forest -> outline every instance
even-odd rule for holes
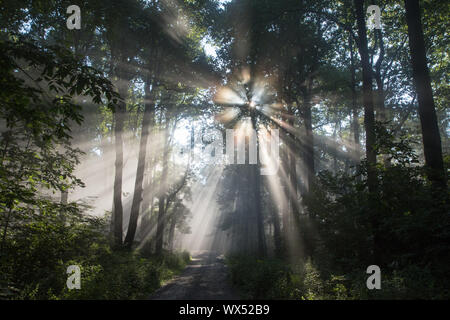
[[[63,0],[0,0],[0,300],[159,299],[242,299],[285,300],[450,299],[450,210],[448,180],[450,164],[450,57],[450,2],[438,0]],[[373,278],[368,270],[377,270],[381,277]],[[171,289],[164,284],[175,281]]]

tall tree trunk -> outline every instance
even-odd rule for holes
[[[381,30],[379,28],[374,32],[378,40],[378,45],[380,50],[379,52],[379,56],[375,65],[375,78],[377,86],[376,105],[378,116],[378,121],[385,122],[387,118],[386,113],[384,101],[384,91],[381,70],[382,63],[384,59],[385,51],[384,46],[384,42]]]
[[[431,82],[427,62],[424,39],[421,21],[419,0],[405,0],[406,17],[408,28],[409,44],[411,56],[414,81],[417,93],[424,149],[425,163],[429,170],[429,179],[435,186],[446,187],[446,179],[443,162],[441,141],[434,102],[432,92]]]
[[[61,204],[67,204],[68,202],[68,191],[62,191],[61,194]]]
[[[163,248],[163,240],[164,236],[165,220],[164,222],[165,216],[165,198],[164,196],[160,196],[158,200],[159,200],[158,215],[157,221],[156,240],[156,245],[155,250],[158,255],[162,254]]]
[[[123,137],[124,119],[125,107],[124,102],[120,102],[116,109],[114,113],[114,118],[115,124],[114,128],[115,142],[115,151],[116,155],[115,164],[115,175],[113,193],[113,203],[114,237],[115,246],[118,247],[122,246],[123,228],[123,217],[122,194],[122,186],[123,164]]]
[[[117,105],[114,111],[114,132],[115,142],[114,140],[116,158],[115,159],[115,172],[113,192],[113,206],[114,242],[116,247],[122,247],[123,229],[123,213],[122,196],[123,174],[123,136],[126,108],[126,101],[128,93],[128,84],[130,80],[130,76],[123,68],[127,61],[126,57],[122,56],[116,48],[111,48],[112,61],[118,61],[118,65],[111,64],[112,75],[118,78],[115,84],[118,89],[118,92],[122,100]]]
[[[172,251],[173,251],[174,246],[175,230],[176,225],[176,221],[175,217],[172,217],[169,230],[169,241],[168,239],[169,246],[169,250]]]
[[[366,155],[369,167],[368,170],[368,183],[369,191],[371,192],[375,191],[377,183],[376,180],[376,174],[374,170],[374,167],[376,163],[375,140],[375,129],[374,124],[375,120],[374,115],[374,107],[372,87],[372,68],[369,59],[364,8],[363,9],[364,0],[354,0],[356,17],[358,29],[358,37],[359,41],[358,46],[361,59],[363,82],[363,94],[364,116],[364,120],[366,135]]]
[[[289,193],[289,207],[290,213],[289,211],[290,218],[293,222],[298,214],[298,207],[297,190],[298,192],[297,178],[296,161],[297,159],[295,150],[290,150],[289,155],[289,177],[290,185],[291,189]],[[288,120],[288,124],[294,129],[294,113],[291,106],[291,101],[289,104],[289,112],[290,116]],[[295,141],[296,138],[295,135],[292,135],[292,139]],[[292,223],[290,225],[292,229],[295,224]]]
[[[260,166],[261,165],[257,164],[253,166],[253,179],[255,183],[254,185],[255,209],[257,221],[258,250],[258,256],[262,258],[266,256],[265,230],[264,225],[264,217],[261,204],[262,199],[261,198],[261,185]]]
[[[254,204],[254,210],[256,214],[258,245],[258,257],[265,257],[266,255],[265,231],[264,224],[264,217],[261,205],[261,167],[258,160],[259,150],[260,149],[258,133],[256,120],[256,116],[253,112],[251,119],[253,128],[255,131],[256,136],[257,158],[257,165],[251,165],[253,170],[251,171],[252,175],[253,187],[255,203]]]
[[[337,174],[338,169],[337,156],[337,152],[336,148],[331,149],[331,153],[333,161],[333,170],[334,174]],[[333,136],[332,134],[333,140],[333,141],[337,141],[337,135],[338,125],[338,121],[336,121],[334,127]]]
[[[290,178],[290,182],[292,189],[292,193],[289,198],[290,199],[290,203],[291,217],[295,217],[298,213],[298,204],[297,193],[298,189],[297,180],[297,175],[296,164],[297,160],[295,152],[291,152],[290,155],[290,167],[289,172]]]
[[[356,82],[356,66],[354,57],[353,44],[353,40],[351,35],[349,35],[349,43],[350,55],[351,67],[350,65],[351,71],[351,82],[352,104],[352,121],[353,141],[353,145],[354,151],[353,149],[354,158],[352,161],[353,163],[358,164],[360,160],[360,137],[359,130],[360,132],[359,121],[359,112],[357,105]]]
[[[167,164],[168,160],[169,136],[169,122],[166,118],[165,139],[163,158],[163,166],[159,194],[159,207],[157,220],[156,241],[156,254],[162,254],[163,249],[163,245],[165,224],[166,202],[167,182],[168,169]]]
[[[375,128],[374,105],[372,87],[372,67],[369,60],[368,48],[364,7],[364,0],[354,0],[356,17],[358,29],[358,46],[361,59],[362,69],[363,87],[364,120],[366,135],[366,155],[368,167],[367,170],[367,182],[370,195],[369,202],[370,207],[368,213],[372,228],[373,236],[373,255],[374,263],[381,264],[381,241],[379,231],[379,222],[376,207],[377,203],[376,200],[377,178],[375,168],[376,162],[375,139]]]
[[[284,194],[287,200],[289,196],[289,192],[287,177],[287,170],[289,167],[289,148],[287,143],[282,147],[280,157],[282,170],[279,170],[279,177],[281,186],[284,190]],[[280,203],[280,208],[282,215],[282,228],[284,244],[286,247],[288,243],[288,232],[289,232],[288,228],[290,224],[290,219],[289,212],[288,203]],[[288,141],[288,135],[285,130],[281,130],[281,139],[283,142]],[[287,123],[287,118],[284,112],[282,112],[281,117],[282,123]]]
[[[153,172],[154,170],[153,165],[153,161],[148,161],[146,165],[146,174],[144,174],[144,183],[142,201],[141,208],[142,214],[142,218],[140,227],[138,232],[138,236],[142,238],[146,236],[146,231],[148,230],[150,218],[152,214],[153,202],[154,195],[153,188]]]
[[[282,257],[283,252],[282,239],[281,234],[280,221],[277,207],[274,208],[272,203],[271,211],[272,215],[273,232],[273,236],[275,248],[275,253],[276,257]]]
[[[145,107],[143,117],[142,129],[138,159],[135,183],[134,192],[127,234],[124,243],[126,247],[131,248],[136,232],[143,190],[143,179],[144,175],[147,151],[147,147],[150,128],[151,123],[154,112],[155,103],[151,97],[150,84],[150,80],[147,80],[145,88]]]
[[[153,202],[153,167],[153,161],[148,161],[146,165],[147,170],[146,174],[146,178],[144,182],[143,193],[143,198],[141,208],[143,212],[148,212],[151,210],[151,206]]]
[[[382,79],[381,68],[385,53],[383,35],[382,37],[382,32],[379,28],[375,32],[379,48],[379,56],[375,65],[375,79],[377,86],[376,101],[377,117],[379,122],[385,123],[388,119],[385,106],[384,95],[383,81]],[[386,167],[390,166],[390,161],[388,155],[384,154],[383,157],[383,161]]]
[[[303,151],[304,156],[304,160],[307,172],[307,178],[306,191],[310,192],[315,176],[314,150],[314,141],[312,123],[311,97],[312,83],[312,79],[310,78],[309,83],[305,89],[303,97],[304,99],[303,104],[303,117],[305,129],[305,139]]]
[[[280,157],[282,170],[279,170],[279,174],[278,178],[280,182],[280,185],[283,191],[281,192],[284,194],[286,201],[282,201],[279,205],[279,209],[281,213],[281,218],[282,225],[280,237],[281,237],[282,251],[281,249],[280,254],[286,254],[289,252],[289,248],[290,240],[289,242],[290,224],[291,224],[290,219],[289,208],[287,200],[289,196],[289,188],[287,178],[287,170],[289,167],[289,156],[288,145],[282,146]],[[282,130],[281,133],[281,141],[287,141],[287,133]]]

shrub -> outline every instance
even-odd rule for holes
[[[161,257],[143,257],[136,252],[122,251],[112,251],[109,245],[106,231],[108,226],[106,219],[102,219],[80,216],[79,219],[66,219],[59,222],[47,223],[34,222],[24,226],[15,234],[14,241],[9,240],[6,246],[7,254],[2,261],[1,270],[3,283],[2,287],[8,289],[8,294],[5,298],[16,299],[135,299],[146,298],[155,290],[160,287],[162,281],[166,280],[182,270],[188,261],[189,254],[185,252],[181,253],[171,253],[167,252]],[[69,290],[66,285],[67,276],[66,271],[69,265],[79,265],[81,270],[81,289]]]
[[[347,279],[344,285],[345,289],[340,285],[334,289],[339,296],[343,291],[348,297],[367,299],[377,298],[390,299],[439,298],[448,297],[448,287],[450,270],[445,258],[450,249],[450,223],[448,190],[437,189],[427,181],[426,169],[418,165],[417,157],[409,146],[409,142],[403,140],[393,143],[390,136],[383,136],[387,138],[378,146],[392,161],[389,166],[379,163],[375,169],[377,176],[377,188],[372,194],[367,191],[367,163],[363,162],[355,174],[339,172],[335,174],[325,171],[320,173],[311,193],[303,198],[310,217],[315,226],[320,240],[315,240],[315,249],[312,256],[323,278],[330,280],[334,274],[341,275]],[[366,277],[365,269],[374,262],[374,237],[378,237],[378,245],[381,250],[377,263],[382,271],[382,290],[368,291],[365,284]]]

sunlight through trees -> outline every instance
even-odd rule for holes
[[[449,267],[447,263],[450,235],[448,179],[449,151],[449,4],[444,1],[282,0],[138,0],[56,1],[5,0],[0,2],[0,157],[0,295],[14,299],[130,299],[147,297],[186,266],[192,257],[203,256],[199,268],[217,256],[229,267],[231,283],[246,299],[448,299]],[[70,290],[65,286],[67,266],[80,266],[82,288]],[[367,267],[378,266],[383,274],[381,289],[366,288]],[[226,272],[224,267],[210,272]]]

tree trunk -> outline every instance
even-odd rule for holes
[[[337,151],[334,147],[332,151],[331,149],[331,153],[333,161],[333,170],[334,174],[337,174],[338,168],[337,155]],[[337,141],[337,135],[338,125],[338,121],[336,121],[334,125],[334,129],[332,137],[333,137],[333,141]]]
[[[255,131],[256,136],[257,154],[257,165],[251,165],[253,170],[251,171],[253,176],[254,196],[255,201],[254,208],[256,214],[257,224],[258,250],[258,256],[262,258],[266,256],[265,230],[264,225],[264,216],[262,211],[261,202],[261,168],[258,157],[260,148],[259,141],[257,126],[256,121],[256,116],[254,113],[251,118],[253,128]]]
[[[61,204],[67,204],[68,202],[68,191],[62,191],[61,194]]]
[[[385,50],[384,47],[384,42],[381,30],[377,29],[375,34],[378,39],[378,44],[380,49],[379,56],[375,65],[375,78],[377,86],[376,104],[378,116],[378,121],[385,122],[387,118],[386,113],[384,101],[384,93],[382,77],[381,72],[381,66],[384,59]]]
[[[165,227],[166,195],[166,191],[168,169],[167,164],[168,161],[169,127],[168,119],[166,119],[167,123],[166,124],[165,141],[163,157],[163,166],[160,185],[159,196],[159,206],[157,223],[156,238],[156,254],[162,254],[163,249],[164,231]]]
[[[289,194],[289,211],[290,219],[295,220],[295,218],[298,214],[298,207],[297,190],[298,192],[297,178],[296,161],[297,159],[295,150],[290,150],[289,155],[289,179],[291,188]],[[294,113],[289,106],[289,112],[290,116],[288,120],[288,124],[294,129]],[[292,137],[294,141],[296,138],[293,134]],[[294,224],[290,223],[292,229]],[[291,106],[291,103],[288,104]]]
[[[281,165],[282,170],[278,170],[281,188],[285,190],[283,191],[287,201],[289,196],[289,192],[287,177],[287,170],[289,167],[289,147],[287,143],[288,139],[288,133],[281,129],[281,141],[286,142],[282,147],[280,155]],[[288,203],[280,203],[280,208],[282,216],[282,233],[285,247],[288,243],[288,227],[290,223],[290,219],[289,212]],[[287,123],[287,118],[284,112],[282,111],[281,116],[282,123]]]
[[[376,207],[377,204],[376,199],[377,178],[375,168],[376,162],[375,139],[375,128],[374,105],[372,87],[372,67],[369,60],[364,8],[364,0],[354,0],[356,17],[358,29],[358,46],[361,59],[362,69],[363,87],[364,120],[366,135],[366,155],[368,167],[367,170],[367,181],[369,193],[369,203],[370,207],[368,211],[369,219],[372,227],[373,237],[373,258],[375,264],[380,264],[381,252],[381,241],[379,231],[379,225]]]
[[[388,119],[388,116],[386,112],[385,103],[384,99],[385,99],[384,93],[383,82],[381,72],[381,66],[384,59],[385,51],[384,46],[384,42],[381,30],[377,28],[376,33],[376,37],[377,37],[380,50],[379,57],[377,60],[375,67],[375,79],[377,86],[376,102],[377,114],[377,120],[384,124],[385,124]],[[389,167],[391,164],[389,158],[389,156],[385,154],[383,157],[384,166]]]
[[[129,248],[132,246],[136,232],[143,190],[143,179],[144,175],[147,151],[148,138],[155,105],[153,99],[151,98],[150,85],[150,81],[147,80],[145,90],[145,107],[143,117],[142,130],[136,175],[133,199],[132,204],[128,229],[124,244]]]
[[[406,17],[408,28],[409,43],[411,56],[414,81],[417,93],[424,149],[425,163],[429,170],[429,179],[435,186],[446,187],[446,179],[443,162],[441,141],[434,102],[432,92],[431,82],[427,62],[422,26],[421,22],[419,0],[405,0]]]
[[[126,108],[126,100],[128,93],[128,84],[130,80],[130,75],[125,72],[122,66],[126,62],[126,58],[121,56],[115,49],[111,48],[112,61],[119,61],[117,66],[111,65],[112,75],[118,78],[115,85],[122,100],[117,104],[113,115],[114,119],[115,155],[116,153],[115,164],[115,172],[113,194],[113,207],[114,239],[115,246],[118,248],[122,246],[123,230],[123,213],[122,196],[123,174],[123,136]]]
[[[369,167],[368,170],[368,183],[369,191],[372,192],[376,190],[376,174],[374,171],[374,167],[376,163],[376,153],[374,147],[375,146],[374,107],[372,87],[372,70],[369,59],[364,10],[363,6],[364,4],[364,0],[354,0],[356,17],[358,29],[358,36],[359,42],[358,46],[361,59],[363,82],[363,94],[364,116],[364,120],[366,135],[366,155]]]
[[[279,215],[277,209],[279,208],[275,208],[271,207],[272,216],[273,230],[273,234],[275,249],[275,253],[276,257],[282,257],[283,251],[282,241],[280,223]]]
[[[374,240],[373,241],[373,255],[375,262],[379,263],[380,255],[380,242],[378,230],[378,219],[375,210],[375,202],[373,201],[377,185],[377,181],[375,169],[376,161],[375,140],[375,128],[374,105],[372,87],[372,68],[369,59],[365,20],[364,7],[363,9],[364,1],[362,0],[354,0],[358,31],[358,37],[359,41],[358,46],[362,67],[363,89],[364,120],[366,135],[366,155],[368,167],[367,170],[367,182],[370,195],[370,203],[369,218],[372,227]]]
[[[149,223],[153,210],[153,201],[154,197],[153,186],[153,172],[154,170],[153,165],[153,161],[148,161],[146,165],[146,169],[147,175],[144,174],[144,183],[142,201],[141,207],[142,217],[140,227],[138,232],[138,236],[142,239],[144,239],[147,231],[150,225]]]
[[[284,194],[286,201],[282,201],[279,205],[279,209],[281,213],[281,218],[282,225],[280,237],[282,241],[281,242],[281,247],[280,254],[287,254],[289,251],[289,243],[290,245],[289,236],[290,229],[289,227],[291,223],[290,218],[288,202],[289,192],[289,188],[287,178],[287,170],[289,167],[289,154],[288,145],[282,146],[280,157],[281,157],[281,164],[278,177],[280,184],[282,194]],[[287,135],[285,131],[281,131],[281,138],[282,142],[287,141]]]
[[[165,215],[165,197],[160,195],[159,200],[159,207],[157,223],[156,238],[156,246],[155,250],[158,255],[162,254],[163,249],[163,245],[164,231],[165,225],[164,221]]]
[[[174,243],[175,233],[176,221],[175,217],[172,217],[172,220],[170,224],[169,233],[169,250],[172,251],[173,251]]]
[[[264,225],[264,217],[261,205],[261,187],[260,164],[255,164],[257,165],[253,165],[254,185],[255,207],[257,222],[258,247],[258,256],[262,258],[266,256],[265,230]]]
[[[352,121],[353,141],[354,139],[353,146],[354,149],[353,152],[354,159],[352,159],[353,164],[358,164],[360,160],[360,139],[359,130],[360,132],[359,123],[359,112],[357,105],[356,82],[356,67],[354,59],[353,42],[351,35],[349,35],[349,43],[350,55],[351,67],[350,65],[351,71],[351,82],[352,104]]]
[[[116,155],[115,164],[115,176],[113,192],[113,202],[114,206],[113,210],[114,230],[114,240],[116,247],[122,246],[123,226],[123,217],[122,194],[122,183],[123,161],[123,136],[122,138],[124,123],[124,117],[125,109],[124,103],[120,102],[114,113],[115,128],[114,126],[115,144],[115,151]]]
[[[304,160],[307,172],[307,179],[306,190],[308,193],[311,189],[315,176],[314,150],[314,141],[312,125],[311,95],[312,85],[312,79],[310,79],[307,87],[304,92],[304,96],[303,117],[305,129],[305,139],[303,151],[304,156]]]

